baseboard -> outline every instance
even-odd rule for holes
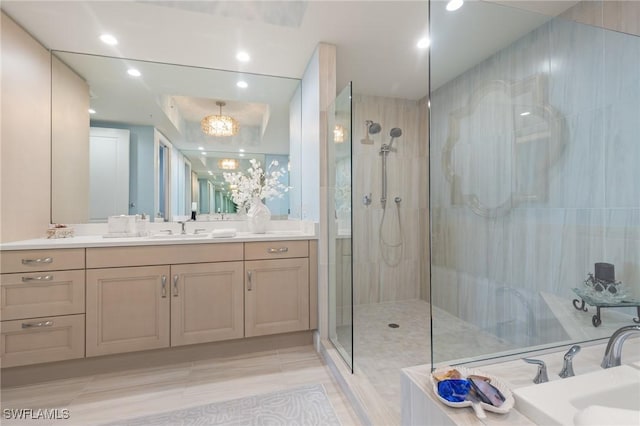
[[[297,346],[310,345],[314,343],[314,331],[299,332],[239,339],[234,340],[161,349],[95,357],[49,363],[1,369],[1,384],[3,388],[27,385],[90,375],[101,374],[151,367],[160,367],[178,363],[236,356],[242,354],[287,348]]]

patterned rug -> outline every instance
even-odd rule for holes
[[[324,426],[340,425],[339,419],[335,413],[323,386],[319,384],[314,384],[292,389],[220,402],[136,418],[117,422],[109,423],[108,426],[124,425],[128,426],[167,425],[223,425],[227,426],[252,425],[261,426],[266,425],[309,426],[313,425]]]

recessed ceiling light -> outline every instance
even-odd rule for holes
[[[139,70],[132,68],[127,71],[127,73],[131,76],[135,77],[139,77],[141,76],[141,72]]]
[[[244,153],[245,151],[245,149],[241,148],[239,150],[240,153]]]
[[[109,34],[104,34],[100,36],[100,40],[105,44],[113,46],[118,44],[118,40],[113,36]]]
[[[248,83],[244,81],[238,81],[237,83],[237,87],[242,88],[246,88],[248,87]]]
[[[201,151],[205,149],[201,146],[200,147],[199,145],[198,150],[202,150]]]
[[[250,56],[247,52],[243,51],[237,52],[236,59],[241,62],[246,62],[250,61]]]
[[[91,114],[95,114],[96,112],[95,110],[90,108],[89,110],[88,108],[88,112]]]
[[[244,157],[246,155],[244,153],[240,153],[239,155],[240,157]]]
[[[201,152],[202,155],[206,155],[206,152],[202,151],[204,152]]]
[[[527,111],[520,113],[520,116],[527,116],[531,114],[531,112]]]
[[[418,41],[417,46],[420,49],[425,49],[429,47],[430,45],[430,39],[427,37],[423,37],[425,38],[422,38]]]
[[[449,11],[453,11],[457,10],[463,6],[464,2],[463,0],[451,0],[447,3],[446,8]]]

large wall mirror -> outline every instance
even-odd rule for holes
[[[237,212],[223,174],[242,172],[250,167],[249,160],[256,159],[265,169],[272,165],[285,172],[284,183],[291,191],[267,202],[275,219],[299,218],[301,206],[295,205],[301,183],[291,181],[287,172],[301,160],[290,156],[290,146],[300,141],[300,80],[294,79],[67,52],[53,51],[52,94],[52,223],[74,223],[103,222],[111,215],[144,213],[157,221],[168,221],[189,214],[194,207],[201,220],[218,219]],[[206,135],[201,123],[204,118],[211,115],[232,117],[237,127],[231,136]]]

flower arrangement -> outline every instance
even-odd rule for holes
[[[247,169],[246,175],[242,172],[230,173],[223,173],[224,178],[231,188],[231,197],[233,201],[238,207],[238,209],[246,211],[254,198],[262,199],[282,198],[285,192],[289,191],[289,187],[280,182],[280,178],[286,174],[285,168],[278,168],[279,164],[276,160],[272,161],[267,170],[263,170],[260,162],[255,159],[250,159],[251,166]]]

